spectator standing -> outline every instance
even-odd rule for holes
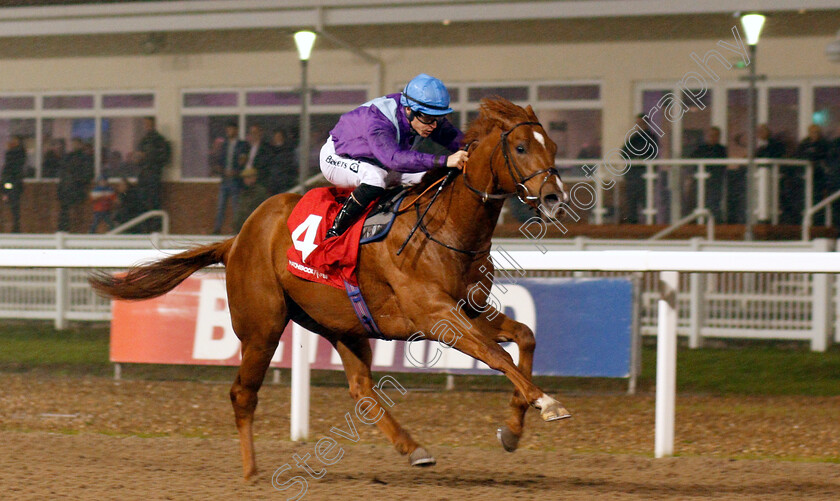
[[[238,209],[239,195],[242,184],[240,175],[249,152],[248,143],[239,139],[239,128],[237,122],[231,121],[225,125],[225,138],[214,161],[215,169],[219,172],[221,177],[216,215],[212,234],[220,234],[228,204],[230,203],[232,214],[236,215]]]
[[[144,212],[144,203],[136,186],[131,184],[126,178],[122,178],[116,185],[116,200],[113,218],[116,224],[122,224],[130,220]],[[128,229],[127,233],[138,233],[139,231],[136,227]]]
[[[66,153],[66,142],[64,138],[55,138],[51,140],[50,139],[48,147],[44,153],[41,175],[44,178],[57,178],[59,172],[62,159]]]
[[[828,192],[826,185],[826,163],[829,153],[830,145],[823,135],[822,128],[815,124],[811,124],[808,129],[808,135],[799,144],[793,157],[811,161],[813,165],[813,194],[811,203],[815,204],[824,198]],[[803,183],[793,183],[796,176],[790,176],[786,190],[794,200],[799,202],[798,205],[790,208],[792,215],[785,218],[792,224],[797,224],[801,222],[804,197],[804,188]],[[814,217],[814,226],[820,226],[825,224],[824,212],[821,212]],[[799,175],[803,172],[799,168]]]
[[[245,163],[245,168],[253,168],[257,170],[257,183],[264,187],[268,193],[271,188],[273,160],[274,154],[270,144],[264,140],[263,128],[259,125],[255,124],[250,126],[247,138],[249,147],[247,159]]]
[[[103,222],[107,225],[109,229],[114,229],[114,223],[111,217],[111,213],[117,197],[115,192],[108,182],[106,177],[100,176],[90,195],[93,211],[93,220],[90,228],[89,233],[96,233],[99,225]]]
[[[760,124],[757,129],[756,134],[757,143],[755,157],[760,158],[775,159],[784,157],[786,148],[784,143],[778,139],[774,137],[769,128],[766,124]],[[779,203],[781,208],[788,202],[786,194],[782,188]],[[780,165],[780,188],[783,187],[782,182],[785,168]],[[780,212],[784,213],[783,208]]]
[[[840,189],[840,130],[838,130],[836,136],[829,143],[828,155],[826,161],[826,185],[829,196]],[[840,226],[840,199],[831,204],[833,222],[835,227]]]
[[[254,210],[269,196],[266,189],[257,182],[258,176],[258,171],[253,168],[247,168],[240,173],[243,181],[243,186],[240,193],[240,202],[234,220],[234,227],[237,234],[241,229],[243,224]]]
[[[757,141],[756,158],[783,158],[785,154],[785,146],[783,142],[775,138],[766,124],[761,124],[757,129],[756,135]]]
[[[271,143],[273,151],[273,157],[272,180],[269,192],[270,195],[286,192],[298,184],[298,167],[294,148],[288,144],[287,137],[283,129],[278,128],[273,131]]]
[[[723,221],[723,213],[722,209],[723,191],[726,181],[726,167],[723,165],[706,165],[706,171],[709,177],[706,179],[705,202],[705,206],[712,214],[716,222]],[[715,159],[728,157],[727,148],[720,143],[721,131],[719,127],[713,126],[707,129],[704,140],[689,156],[694,159],[705,158]],[[743,198],[744,193],[737,195]]]
[[[646,193],[645,178],[646,166],[637,161],[648,159],[637,152],[647,152],[651,146],[651,142],[656,145],[656,137],[650,130],[644,120],[644,114],[637,114],[635,125],[641,129],[647,137],[637,134],[632,134],[630,140],[622,147],[621,151],[630,161],[630,168],[624,176],[625,190],[623,215],[620,219],[619,223],[640,224],[640,212],[645,206]]]
[[[161,209],[162,174],[164,168],[171,159],[171,147],[169,143],[156,129],[155,117],[144,117],[143,122],[145,133],[141,139],[137,148],[139,152],[139,172],[137,178],[137,185],[144,203],[145,211]],[[158,227],[156,222],[154,225],[146,225],[146,231],[155,231]]]
[[[67,153],[60,164],[58,189],[59,207],[58,231],[70,232],[73,226],[71,219],[71,211],[76,213],[74,219],[79,220],[78,208],[87,197],[89,186],[94,174],[93,157],[86,152],[84,142],[79,138],[72,138],[71,143],[71,151]]]
[[[0,175],[0,183],[2,183],[2,199],[9,207],[12,219],[12,233],[20,233],[20,205],[23,188],[23,180],[25,173],[26,155],[26,151],[23,145],[23,139],[19,136],[12,136],[7,144],[7,150],[5,154],[3,169]]]
[[[121,170],[124,161],[122,153],[118,150],[109,150],[103,149],[103,157],[102,174],[106,177],[110,178],[115,177],[120,177],[125,175]]]

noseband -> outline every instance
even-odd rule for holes
[[[464,167],[463,174],[465,185],[485,202],[489,199],[506,199],[515,196],[524,204],[539,200],[539,193],[535,196],[524,183],[540,175],[545,175],[540,187],[540,191],[553,175],[560,179],[559,171],[553,166],[528,175],[524,175],[514,160],[510,152],[510,146],[507,139],[510,133],[520,126],[542,126],[540,122],[527,121],[518,123],[508,130],[501,133],[499,141],[490,156],[491,160],[497,150],[501,150],[508,171],[515,183],[516,188],[514,192],[502,193],[488,193],[474,187],[469,181],[466,166]],[[472,143],[464,148],[468,150]]]

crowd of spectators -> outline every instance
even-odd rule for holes
[[[123,157],[118,151],[103,152],[101,177],[94,187],[94,151],[90,141],[74,137],[68,146],[65,139],[53,138],[45,144],[41,176],[57,179],[58,217],[55,230],[68,232],[91,218],[82,211],[93,209],[92,233],[100,230],[103,224],[109,229],[147,211],[161,209],[162,170],[171,162],[172,148],[170,142],[157,131],[154,117],[145,117],[143,121],[144,133],[135,150]],[[263,201],[272,195],[290,190],[298,183],[297,153],[283,129],[273,129],[268,136],[260,124],[252,124],[242,140],[237,121],[226,123],[224,136],[214,140],[209,157],[210,172],[220,178],[216,211],[212,233],[219,234],[224,228],[237,232],[249,214]],[[761,159],[792,158],[810,160],[814,167],[812,203],[816,203],[840,189],[840,136],[829,140],[819,125],[811,124],[806,137],[796,144],[787,144],[774,135],[766,124],[757,127],[755,157]],[[706,165],[705,207],[711,211],[719,224],[745,224],[746,217],[747,179],[744,165]],[[0,178],[3,204],[10,215],[12,232],[21,232],[20,212],[27,158],[23,137],[12,135],[6,146]],[[638,224],[644,221],[643,212],[646,197],[645,168],[634,153],[644,151],[643,145],[625,144],[621,149],[631,161],[631,168],[624,176],[619,218],[619,223]],[[779,220],[781,224],[801,224],[805,193],[804,168],[781,164],[779,170]],[[686,152],[685,157],[695,159],[727,159],[731,151],[721,142],[721,129],[713,126],[705,130],[704,139]],[[685,214],[697,206],[695,172],[683,172],[679,184]],[[144,233],[158,230],[158,220],[152,219],[131,231]],[[658,139],[639,114],[635,123],[654,142]],[[839,202],[832,207],[835,221],[840,220]],[[583,156],[596,158],[601,152],[593,149]],[[814,224],[823,225],[826,219],[819,213]],[[636,133],[630,139],[640,141],[645,137]],[[127,179],[136,176],[135,185]],[[118,178],[113,186],[107,181]]]
[[[239,139],[239,129],[237,121],[229,121],[225,127],[225,137],[216,139],[210,155],[211,172],[220,177],[220,185],[212,234],[221,234],[229,205],[231,207],[233,231],[238,231],[246,218],[259,204],[270,196],[288,191],[298,184],[297,156],[294,147],[287,142],[287,136],[284,130],[279,128],[273,130],[269,139],[261,125],[255,123],[249,127],[245,140]]]
[[[143,133],[134,150],[124,155],[118,150],[103,150],[100,174],[95,183],[95,159],[92,141],[78,136],[71,139],[53,138],[46,140],[42,157],[41,178],[57,179],[56,190],[58,213],[55,231],[72,232],[89,224],[90,234],[111,229],[145,212],[162,209],[162,174],[173,158],[171,142],[158,132],[154,117],[144,117]],[[214,140],[208,161],[211,173],[221,179],[212,233],[219,234],[230,215],[230,229],[237,232],[247,216],[263,201],[272,195],[290,190],[298,184],[297,152],[282,128],[273,129],[269,138],[260,124],[249,126],[245,140],[241,139],[237,121],[226,123],[224,136]],[[21,232],[20,209],[25,177],[33,175],[34,169],[27,165],[27,154],[24,137],[13,135],[7,142],[0,172],[0,184],[4,209],[10,214],[11,224],[7,225],[12,232]],[[147,233],[159,230],[159,219],[151,218],[126,232]],[[137,179],[133,184],[128,178]]]
[[[765,123],[757,127],[755,159],[775,159],[791,158],[811,161],[814,167],[812,205],[840,189],[840,136],[830,141],[826,139],[820,126],[813,123],[808,129],[808,135],[797,144],[789,146],[773,134]],[[747,183],[746,166],[742,164],[704,165],[707,176],[705,183],[705,206],[713,215],[716,222],[727,224],[744,224],[746,220]],[[801,224],[805,197],[805,170],[800,167],[779,163],[779,224]],[[631,160],[631,168],[624,177],[623,200],[619,222],[635,224],[641,220],[641,212],[645,204],[644,167],[632,153],[641,149],[637,145],[625,144],[621,149]],[[731,159],[729,150],[721,141],[721,129],[713,125],[705,131],[703,141],[687,151],[686,159]],[[679,184],[681,193],[669,195],[681,197],[684,215],[697,206],[695,170],[682,173]],[[655,142],[656,136],[650,132],[640,116],[636,122],[648,135]],[[840,202],[833,207],[834,221],[840,220]],[[825,221],[823,214],[817,214],[815,225],[823,225]],[[668,175],[678,175],[673,168]],[[762,160],[761,165],[767,164]]]

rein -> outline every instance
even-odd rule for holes
[[[429,187],[422,193],[416,197],[412,203],[416,209],[417,215],[417,222],[396,254],[400,255],[418,228],[429,238],[433,241],[451,249],[461,252],[471,252],[453,248],[432,238],[425,226],[422,222],[428,212],[442,191],[457,174],[458,170],[452,169],[445,176]],[[420,208],[417,202],[422,195],[436,184],[438,184],[438,188],[422,215],[420,213]]]

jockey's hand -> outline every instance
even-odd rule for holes
[[[467,152],[463,150],[459,150],[448,157],[446,161],[446,167],[452,167],[463,168],[467,161],[469,156]]]

